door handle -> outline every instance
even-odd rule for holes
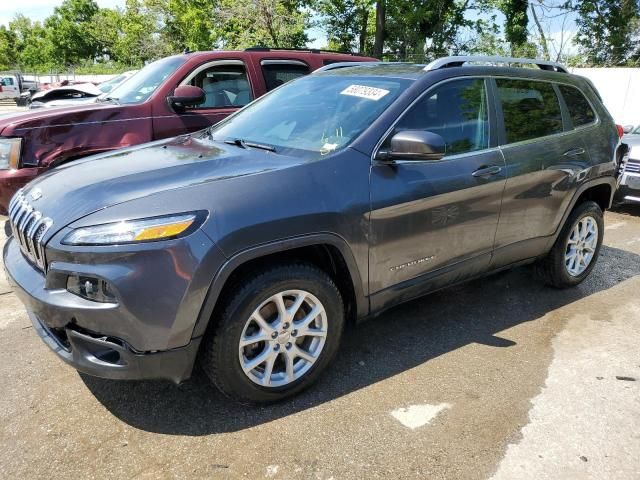
[[[482,167],[476,170],[472,173],[472,176],[477,177],[485,177],[495,175],[501,172],[502,170],[503,169],[499,166],[492,165],[494,166],[490,166]]]
[[[584,154],[586,149],[579,147],[576,148],[573,148],[567,151],[563,154],[563,156],[568,157],[578,156]]]

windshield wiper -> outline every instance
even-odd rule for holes
[[[224,142],[231,145],[235,145],[241,148],[255,148],[265,150],[272,152],[276,152],[275,147],[268,145],[247,141],[238,138],[231,140],[225,140]]]
[[[109,102],[113,103],[118,104],[118,98],[117,98],[109,96],[105,97],[98,97],[98,101],[102,103],[104,102],[105,103]]]

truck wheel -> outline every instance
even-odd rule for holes
[[[568,288],[579,284],[587,277],[595,265],[599,254],[603,239],[604,229],[603,213],[598,204],[592,201],[587,201],[575,207],[568,218],[551,250],[546,257],[537,264],[537,272],[546,284],[558,288]]]
[[[297,393],[314,383],[336,354],[344,327],[344,310],[341,295],[335,284],[327,274],[314,266],[305,264],[293,264],[268,268],[254,277],[235,285],[218,318],[212,318],[213,322],[203,340],[200,362],[207,376],[225,395],[240,402],[253,403],[274,402]]]

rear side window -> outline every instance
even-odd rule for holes
[[[511,143],[523,141],[563,132],[562,118],[560,106],[558,99],[552,84],[527,80],[497,79],[498,95],[502,106],[507,143]]]
[[[596,115],[588,101],[582,93],[576,88],[565,85],[558,85],[561,93],[567,106],[574,127],[585,125],[592,123],[596,120]]]
[[[285,83],[310,73],[309,67],[304,63],[280,61],[262,61],[262,68],[265,80],[267,91],[272,90]]]

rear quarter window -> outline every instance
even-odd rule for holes
[[[306,64],[290,62],[262,61],[262,68],[266,86],[268,91],[272,90],[283,84],[295,79],[306,75],[310,73],[310,69]]]
[[[496,79],[499,100],[502,107],[507,143],[513,143],[547,136],[563,132],[562,116],[559,101],[551,83],[520,79]]]
[[[589,102],[581,91],[574,87],[566,85],[558,85],[558,86],[566,104],[574,127],[577,127],[593,123],[596,119],[596,115]]]

